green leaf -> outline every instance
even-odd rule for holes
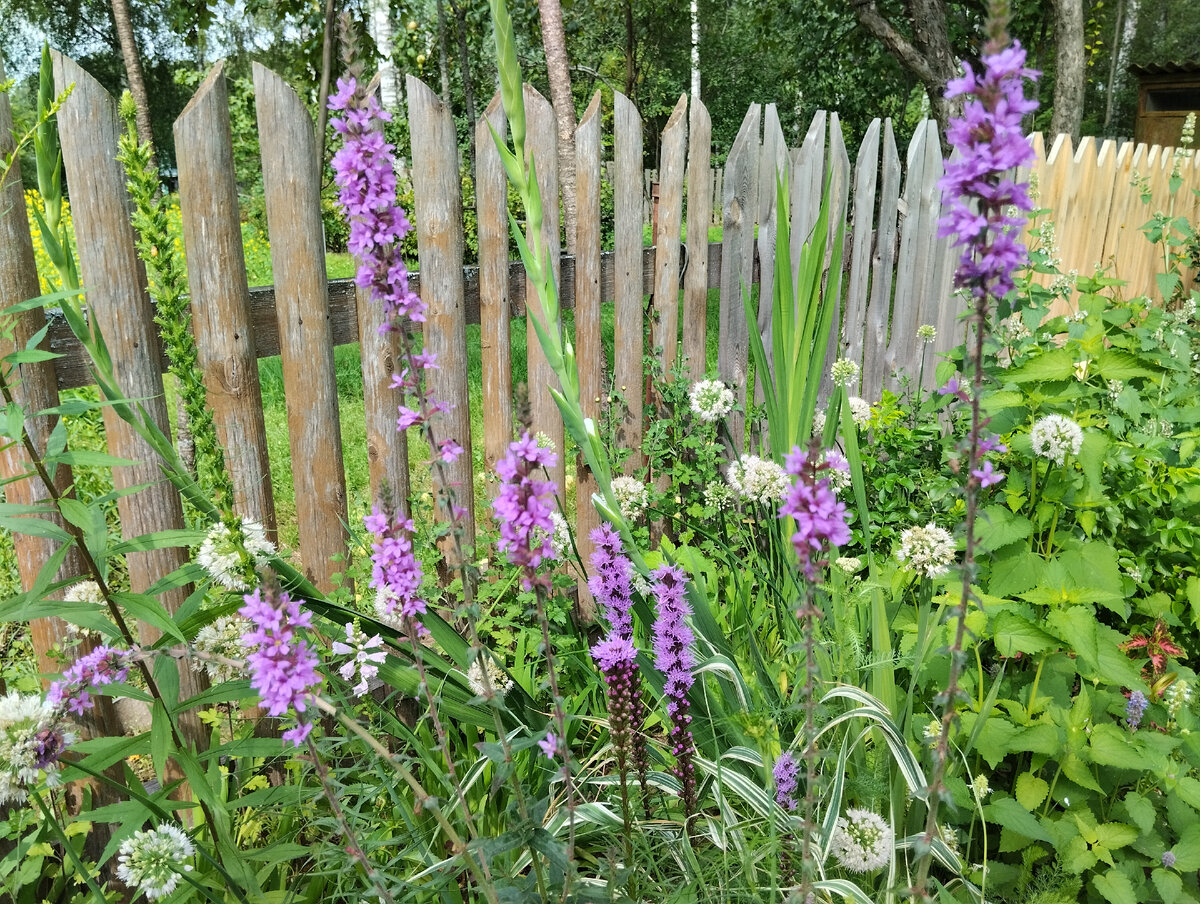
[[[1089,751],[1092,762],[1098,765],[1127,770],[1139,770],[1140,752],[1137,747],[1133,735],[1110,723],[1102,723],[1093,727],[1089,740]]]
[[[1135,842],[1139,836],[1137,829],[1132,826],[1121,823],[1110,822],[1100,824],[1097,828],[1097,842],[1112,851],[1122,848]]]
[[[1184,829],[1175,845],[1171,849],[1176,858],[1174,869],[1182,875],[1200,869],[1200,822],[1196,822]]]
[[[1059,726],[1040,722],[1019,729],[1011,741],[1010,746],[1013,751],[1019,751],[1044,754],[1048,756],[1054,756],[1058,754],[1062,745]]]
[[[992,626],[993,640],[997,649],[1003,656],[1010,657],[1017,653],[1034,654],[1060,647],[1060,641],[1025,618],[1009,610],[1003,610],[994,618]]]
[[[114,599],[122,606],[129,615],[138,620],[142,621],[177,640],[181,643],[187,643],[186,639],[159,601],[147,595],[121,592],[113,594]]]
[[[980,514],[980,520],[977,524],[980,547],[986,551],[994,551],[1017,541],[1029,537],[1032,532],[1032,524],[1027,518],[1013,513],[1004,506],[995,504],[985,507]]]
[[[75,466],[108,467],[128,466],[138,464],[135,461],[111,455],[103,452],[88,450],[68,450],[61,453],[53,459],[57,463]]]
[[[1157,817],[1154,805],[1144,796],[1134,791],[1130,791],[1125,795],[1124,802],[1125,808],[1130,818],[1143,834],[1151,834]]]
[[[1031,382],[1046,382],[1069,379],[1073,376],[1074,358],[1073,352],[1064,347],[1052,349],[1030,360],[1024,364],[1006,371],[1003,376],[1004,382],[1024,383]]]
[[[1178,873],[1161,868],[1155,868],[1151,876],[1152,881],[1164,904],[1175,904],[1179,899],[1183,885],[1182,878]]]
[[[1098,625],[1095,615],[1087,605],[1075,605],[1052,609],[1047,616],[1046,623],[1050,629],[1068,645],[1091,670],[1093,674],[1098,670]]]
[[[1114,867],[1103,874],[1097,874],[1092,877],[1092,884],[1101,895],[1112,904],[1140,904],[1129,879],[1124,873]]]
[[[162,782],[170,749],[172,745],[171,727],[168,715],[160,700],[154,700],[151,711],[151,742],[150,747],[151,759],[158,781]]]
[[[1094,495],[1098,496],[1103,495],[1102,470],[1109,445],[1109,440],[1105,434],[1093,431],[1085,432],[1084,437],[1077,460],[1088,481],[1089,491]]]
[[[1161,369],[1148,367],[1140,361],[1138,357],[1124,350],[1109,348],[1101,352],[1093,361],[1093,365],[1097,373],[1105,379],[1125,381],[1138,377],[1149,378],[1155,378],[1160,375]]]
[[[1013,798],[998,798],[984,808],[984,815],[990,821],[1030,839],[1044,841],[1050,844],[1054,843],[1052,838],[1041,825],[1037,818]]]
[[[1017,780],[1015,788],[1015,796],[1018,802],[1027,810],[1032,812],[1041,804],[1048,794],[1049,786],[1047,782],[1032,773],[1022,773]]]

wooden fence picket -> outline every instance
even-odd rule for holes
[[[671,380],[678,353],[680,270],[680,245],[683,193],[687,138],[687,95],[681,95],[662,132],[660,160],[659,199],[655,237],[655,276],[653,302],[654,318],[651,324],[652,347],[660,350],[664,379]]]
[[[620,92],[614,92],[614,153],[616,177],[614,187],[614,255],[615,347],[620,351],[614,356],[613,385],[625,402],[625,410],[617,431],[617,444],[631,452],[625,463],[626,473],[635,472],[645,462],[641,450],[643,431],[642,363],[644,343],[643,332],[643,303],[645,288],[642,273],[643,239],[642,176],[642,120],[634,104]]]
[[[825,182],[826,166],[825,148],[827,111],[818,110],[811,121],[801,146],[791,153],[791,177],[789,207],[791,244],[790,249],[792,261],[797,263],[803,245],[811,241],[811,234],[817,221]]]
[[[276,290],[276,308],[291,453],[301,559],[305,575],[324,592],[333,589],[333,573],[343,569],[332,557],[345,553],[347,506],[324,252],[324,240],[320,209],[320,169],[311,117],[294,90],[272,71],[255,62],[253,72],[262,160],[264,194]]]
[[[438,443],[458,442],[462,451],[450,461],[443,460],[434,470],[435,480],[447,482],[440,489],[462,510],[458,522],[468,545],[475,536],[475,516],[465,311],[462,275],[464,248],[461,188],[457,136],[451,110],[420,80],[410,75],[405,79],[411,129],[423,138],[412,145],[412,172],[422,298],[427,306],[423,349],[436,355],[437,366],[425,372],[427,391],[434,399],[450,403],[450,408],[437,417],[431,426]],[[450,520],[450,513],[435,503],[436,516]],[[439,449],[431,449],[431,458],[451,458]],[[451,568],[460,563],[449,561]]]
[[[837,112],[831,112],[829,120],[829,149],[828,153],[829,199],[829,215],[825,269],[825,287],[829,285],[834,275],[828,271],[832,265],[832,254],[839,231],[845,226],[851,176],[850,162]],[[834,308],[831,329],[826,349],[825,366],[821,378],[820,399],[828,398],[832,391],[831,365],[841,356],[843,295],[839,281],[839,291],[831,298]],[[846,254],[843,235],[843,262]]]
[[[276,532],[276,519],[267,449],[263,409],[240,223],[227,212],[238,210],[227,87],[222,62],[213,67],[174,124],[183,238],[188,262],[188,277],[193,329],[209,403],[234,490],[234,506],[239,515],[262,524],[273,540]]]
[[[687,266],[684,274],[683,329],[683,358],[690,380],[700,380],[706,375],[708,276],[708,231],[713,203],[714,180],[710,174],[711,144],[711,118],[700,98],[693,96],[690,100],[687,177]]]
[[[894,277],[901,179],[901,167],[890,118],[884,121],[879,203],[874,248],[871,258],[871,285],[865,325],[860,390],[869,401],[876,401],[887,376],[887,352]]]
[[[879,173],[880,143],[880,119],[874,119],[865,134],[856,158],[854,178],[853,211],[847,238],[847,257],[849,264],[843,336],[846,357],[860,366],[860,377],[848,389],[853,393],[862,394],[861,369],[863,362],[872,241],[875,237],[874,222],[874,211]]]
[[[786,177],[788,166],[788,151],[775,104],[768,104],[764,109],[763,138],[760,154],[758,179],[759,190],[757,249],[759,264],[757,329],[763,344],[767,365],[768,374],[756,374],[755,402],[763,402],[765,381],[774,381],[775,365],[773,350],[773,291],[776,262],[776,245],[778,230],[778,181]]]

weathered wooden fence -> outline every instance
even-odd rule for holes
[[[792,260],[814,228],[825,181],[832,185],[833,224],[848,218],[844,288],[828,358],[846,356],[862,364],[860,394],[873,398],[900,373],[915,371],[921,355],[949,349],[960,340],[960,304],[951,288],[955,254],[937,234],[943,162],[935,124],[919,126],[902,162],[890,120],[873,121],[852,162],[836,114],[817,113],[800,147],[788,149],[774,105],[750,107],[722,171],[710,167],[710,117],[701,102],[681,97],[662,134],[657,221],[651,248],[643,246],[646,221],[642,121],[631,101],[615,94],[612,165],[601,164],[600,96],[594,97],[578,127],[578,253],[559,259],[558,204],[546,203],[546,234],[564,305],[575,308],[575,344],[587,414],[595,417],[607,373],[629,405],[618,431],[632,470],[642,466],[644,336],[667,363],[679,353],[690,376],[704,373],[708,291],[719,288],[718,372],[746,401],[749,333],[742,301],[743,286],[772,284],[776,258],[776,178],[787,171]],[[386,483],[406,497],[409,477],[405,440],[394,431],[396,397],[388,387],[400,355],[395,335],[379,336],[380,312],[350,281],[326,282],[319,203],[320,176],[311,119],[292,89],[263,66],[253,70],[275,287],[249,290],[242,256],[225,80],[218,64],[175,124],[182,213],[196,336],[212,404],[232,469],[239,511],[275,529],[256,358],[281,354],[295,482],[300,554],[306,574],[320,587],[329,588],[347,517],[332,347],[360,341],[372,492]],[[494,98],[478,127],[477,195],[479,266],[464,269],[458,150],[450,111],[422,81],[407,82],[411,134],[419,267],[411,282],[430,306],[424,341],[440,353],[433,392],[456,406],[438,430],[461,441],[467,453],[447,469],[475,533],[465,326],[482,324],[484,468],[492,469],[513,434],[511,319],[539,316],[509,242],[504,175],[486,123],[505,134],[504,110]],[[144,399],[163,427],[161,356],[149,322],[144,276],[134,253],[123,184],[112,163],[116,138],[113,100],[70,60],[56,60],[58,87],[77,83],[60,116],[88,303],[105,332],[127,391]],[[1035,135],[1041,206],[1055,208],[1064,271],[1111,260],[1132,291],[1152,292],[1156,255],[1137,230],[1154,209],[1168,209],[1167,181],[1174,156],[1168,149],[1104,145],[1057,140],[1048,157]],[[0,254],[0,307],[17,303],[37,289],[22,206],[4,207],[6,247]],[[525,89],[528,135],[544,198],[558,197],[552,107],[536,90]],[[123,528],[128,534],[179,526],[178,499],[159,485],[123,499]],[[42,396],[89,381],[79,347],[60,324],[53,324],[48,343],[64,357],[38,369]],[[535,340],[527,349],[533,425],[563,447],[563,426],[548,391],[550,373]],[[589,501],[590,477],[576,462],[561,461],[554,475],[562,486],[568,467],[576,473],[580,548],[596,520]],[[1200,166],[1187,157],[1174,214],[1196,216]],[[615,248],[601,251],[600,196],[602,171],[613,184]],[[146,587],[177,562],[173,552],[129,562],[136,587]],[[614,304],[616,354],[610,365],[600,344],[600,305]],[[119,486],[155,482],[153,465],[118,470]],[[146,458],[117,422],[108,425],[118,454]],[[1149,207],[1127,185],[1135,172],[1147,178],[1154,196]],[[937,344],[925,350],[915,337],[921,323],[937,327]],[[709,245],[706,230],[719,203],[723,242]],[[768,291],[755,327],[768,337],[771,329]],[[34,541],[31,545],[23,576],[36,574]]]

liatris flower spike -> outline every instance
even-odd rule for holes
[[[696,785],[692,758],[694,747],[690,726],[692,719],[687,695],[694,681],[692,672],[695,662],[691,646],[695,636],[687,622],[692,610],[686,598],[686,575],[679,566],[663,565],[651,572],[657,604],[657,616],[653,629],[656,668],[665,676],[664,694],[671,723],[669,738],[676,761],[675,773],[681,782],[685,813],[691,815],[696,809]]]
[[[775,783],[775,800],[782,807],[790,811],[795,811],[798,806],[796,795],[798,788],[799,764],[791,753],[785,751],[777,759],[773,769],[773,776]]]
[[[589,589],[600,605],[602,614],[608,620],[613,636],[632,638],[632,621],[631,617],[632,595],[633,563],[624,553],[619,534],[609,524],[603,524],[589,534],[595,547],[590,557],[593,573],[588,583]]]

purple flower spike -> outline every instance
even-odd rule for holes
[[[799,805],[795,795],[798,787],[799,764],[791,753],[785,751],[778,758],[773,769],[773,775],[776,787],[775,796],[776,802],[782,807],[790,811],[795,811]]]
[[[104,685],[123,682],[128,675],[130,656],[128,652],[105,646],[101,646],[78,659],[63,675],[61,680],[53,683],[48,693],[48,698],[51,703],[80,716],[94,705],[89,691]]]
[[[500,524],[501,539],[498,544],[499,551],[507,554],[508,561],[524,569],[522,584],[526,590],[545,580],[535,574],[543,561],[554,557],[552,542],[554,524],[550,517],[557,489],[553,482],[535,479],[536,469],[553,467],[558,457],[550,450],[540,447],[527,432],[521,439],[510,444],[508,454],[495,467],[502,481],[501,489],[493,505],[494,516]]]
[[[786,458],[787,472],[796,477],[779,512],[779,517],[792,517],[796,523],[796,530],[791,537],[805,577],[811,581],[816,579],[817,569],[825,565],[823,558],[831,548],[847,544],[851,536],[846,520],[846,505],[838,501],[826,478],[820,476],[820,472],[828,467],[815,456],[811,456],[796,446]]]
[[[1138,690],[1132,692],[1127,702],[1125,723],[1135,732],[1138,728],[1148,705],[1148,699],[1142,691]]]
[[[377,614],[385,621],[406,632],[414,631],[419,635],[425,631],[418,618],[427,611],[427,605],[420,595],[423,578],[422,568],[414,553],[413,542],[415,527],[413,521],[398,514],[392,517],[375,505],[371,515],[364,518],[365,528],[379,538],[372,546],[372,578],[369,585],[377,591]]]
[[[290,709],[296,713],[298,724],[282,736],[298,747],[312,729],[312,721],[301,717],[323,680],[317,671],[319,657],[308,642],[298,636],[298,629],[311,627],[311,614],[301,610],[297,601],[292,600],[286,591],[264,591],[260,588],[244,597],[244,605],[238,612],[251,623],[251,629],[242,636],[242,645],[252,650],[247,657],[252,688],[257,692],[271,716],[281,716]]]
[[[600,604],[602,613],[609,623],[615,636],[632,638],[632,621],[631,617],[633,564],[625,554],[619,534],[607,523],[591,531],[590,536],[595,548],[589,559],[594,571],[588,582],[589,590]]]
[[[693,759],[694,745],[690,725],[692,720],[688,693],[694,682],[693,670],[695,662],[691,646],[695,637],[686,620],[693,614],[686,596],[686,575],[680,566],[663,565],[651,572],[657,604],[657,615],[653,630],[656,668],[665,676],[664,693],[671,722],[669,739],[676,762],[675,773],[681,782],[685,813],[689,816],[695,812],[697,801]]]

